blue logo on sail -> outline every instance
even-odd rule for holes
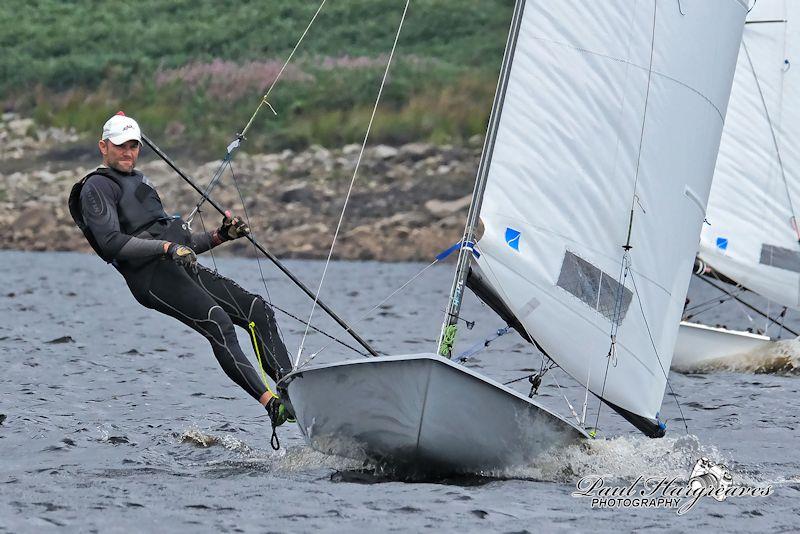
[[[513,229],[507,226],[505,233],[505,240],[508,245],[513,249],[519,251],[519,247],[521,232]]]
[[[724,251],[727,250],[728,243],[728,239],[726,238],[718,237],[716,240],[716,244],[717,248]]]

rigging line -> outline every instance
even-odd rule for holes
[[[483,254],[484,260],[484,264],[495,283],[490,286],[497,291],[504,303],[513,302],[503,287],[503,284],[499,283],[499,278],[492,268],[491,262],[489,257]],[[542,366],[544,364],[544,359],[546,356],[549,361],[554,361],[543,347],[535,339],[521,320],[517,321],[522,328],[525,335],[529,341],[537,350],[540,354]],[[480,252],[476,243],[474,248]]]
[[[538,352],[541,359],[540,373],[544,372],[546,363],[544,358],[553,363],[546,370],[548,371],[553,368],[562,368],[533,337],[525,324],[521,320],[517,322],[522,328],[525,335],[530,342],[530,346]],[[485,259],[484,264],[487,268],[491,277],[497,282],[499,279],[492,268],[490,259],[485,253],[481,256]],[[491,287],[494,287],[502,293],[501,297],[507,302],[511,301],[502,285],[497,283]],[[582,382],[576,378],[577,383]],[[586,386],[588,389],[589,385],[587,382]]]
[[[543,374],[559,366],[550,359],[551,363],[546,367],[541,367],[539,372],[526,375],[519,378],[508,381],[501,384],[508,385],[522,381],[531,377],[536,376],[536,374]]]
[[[731,299],[734,294],[740,294],[744,292],[744,288],[737,288],[735,293],[725,295],[722,299],[718,296],[711,298],[698,304],[693,305],[688,307],[684,310],[684,315],[688,312],[692,312],[696,315],[700,313],[703,313]],[[705,309],[701,312],[697,312],[697,310],[706,306],[710,304],[714,305],[707,309]]]
[[[232,163],[230,161],[229,166],[233,182],[239,196],[246,223],[250,230],[251,234],[253,233],[253,226],[250,220],[248,211],[246,207],[244,198],[238,183]],[[254,254],[262,283],[265,290],[266,300],[269,305],[274,307],[264,275],[257,248],[254,241],[250,243],[253,245]],[[280,325],[276,323],[278,334],[282,337],[284,337]]]
[[[557,380],[554,373],[551,377],[552,377],[556,385],[559,392],[563,397],[571,413],[576,420],[578,426],[582,428],[584,427],[574,408],[568,399],[565,393],[563,393]]]
[[[653,69],[654,48],[657,14],[657,1],[653,0],[653,19],[647,83],[645,97],[643,114],[634,180],[629,222],[626,243],[627,244],[623,247],[626,251],[632,248],[630,243],[631,239],[632,230],[635,206],[638,201],[637,191],[641,159],[648,107]]]
[[[540,374],[551,369],[560,367],[540,345],[530,333],[526,325],[521,321],[518,322],[522,327],[525,334],[531,341],[530,346],[538,351],[541,360]],[[485,264],[494,280],[498,280],[497,276],[492,268],[490,259],[487,255],[483,254]],[[562,393],[567,404],[578,422],[578,427],[584,428],[574,409],[564,393]],[[500,296],[510,301],[508,296],[502,287],[502,283],[495,286],[504,294]],[[552,363],[545,370],[545,358]],[[553,375],[554,380],[558,386],[555,376]],[[587,380],[586,386],[588,390],[589,385]],[[576,379],[578,383],[582,382],[578,379]]]
[[[753,318],[750,314],[749,315],[743,306],[741,301],[739,299],[735,299],[738,305],[740,311],[751,324],[755,322]],[[712,271],[710,275],[721,282],[722,281],[718,276],[716,271]],[[762,315],[769,320],[769,307],[766,313]],[[732,297],[730,298],[735,298],[732,293],[727,293]]]
[[[353,323],[352,326],[357,325],[368,317],[376,310],[386,302],[404,289],[413,282],[431,267],[440,261],[436,259],[434,260],[386,297],[374,306]],[[327,344],[315,352],[298,367],[301,368],[306,365],[319,354],[330,346],[331,342]],[[308,325],[312,328],[315,327]]]
[[[766,314],[755,307],[736,296],[731,296],[736,300],[746,307],[750,309],[763,317],[768,317]],[[701,280],[715,288],[721,292],[727,294],[731,293],[719,286],[707,278],[693,273],[696,276]],[[795,336],[800,336],[800,333],[796,332],[775,319],[771,319],[771,321],[782,326],[782,327]]]
[[[617,280],[619,285],[615,299],[613,318],[611,322],[610,339],[610,343],[608,351],[606,365],[603,382],[599,398],[603,399],[609,371],[612,360],[616,363],[616,338],[619,326],[623,291],[630,268],[630,261],[628,249],[623,255],[620,267],[620,273]],[[599,402],[594,429],[599,428],[599,418],[603,403]],[[588,390],[588,378],[587,380],[587,392]]]
[[[646,330],[661,370],[664,375],[666,382],[675,401],[684,424],[687,435],[689,434],[688,425],[678,398],[673,389],[666,370],[665,370],[661,360],[647,320],[645,312],[636,284],[633,269],[631,269],[630,273],[639,306],[646,328]]]
[[[690,321],[730,301],[733,297],[727,296],[720,298],[718,302],[714,302],[709,304],[704,308],[700,309],[694,309],[688,313],[684,313],[680,321]]]
[[[312,325],[310,328],[320,334],[330,339],[334,342],[338,343],[351,350],[365,357],[371,356],[369,353],[363,352],[319,328]],[[270,304],[272,308],[276,309],[287,316],[294,319],[303,325],[308,324],[303,319],[274,304]]]
[[[682,316],[682,320],[688,320],[692,318],[703,314],[714,309],[715,308],[724,304],[731,300],[737,295],[744,293],[746,289],[742,287],[738,287],[735,291],[723,295],[722,297],[718,296],[696,305],[685,308]]]
[[[277,113],[267,100],[268,97],[280,78],[321,11],[327,0],[322,0],[319,6],[278,73],[266,92],[262,97],[261,101],[245,126],[241,133],[237,134],[233,142],[228,145],[226,155],[205,190],[206,195],[210,192],[214,185],[221,175],[225,164],[231,161],[233,154],[239,147],[240,141],[245,139],[246,134],[263,105],[267,105],[275,116]],[[187,216],[187,220],[190,224],[195,213],[206,200],[205,196],[201,196],[201,198],[194,210]]]
[[[782,180],[785,188],[790,211],[792,215],[793,224],[798,242],[800,242],[800,229],[797,225],[797,219],[796,214],[792,200],[791,194],[782,159],[780,148],[772,121],[769,112],[759,79],[756,73],[747,45],[743,39],[742,45],[756,85],[764,112],[770,131]]]
[[[267,99],[294,55],[321,11],[327,0],[322,0],[318,8],[291,52],[284,63],[276,77],[262,98],[261,102],[253,114],[240,135],[244,137],[249,129],[260,109],[265,102],[269,106]]]
[[[366,145],[388,75],[389,71],[408,9],[410,0],[406,0],[405,6],[403,12],[381,82],[377,96],[365,134],[355,167],[345,199],[343,207],[337,225],[319,284],[315,296],[311,311],[309,315],[308,324],[311,324],[314,313],[330,262],[341,227],[347,207],[360,165]],[[308,331],[308,326],[302,337],[295,361],[295,367],[299,363]]]
[[[652,78],[653,69],[654,47],[657,17],[657,0],[653,0],[653,9],[652,28],[647,81],[636,164],[626,241],[622,247],[624,251],[617,281],[620,286],[618,290],[615,302],[615,313],[613,317],[617,317],[621,310],[622,289],[630,268],[629,252],[632,248],[631,241],[634,215],[637,202],[641,208],[637,193],[643,144]],[[616,361],[616,334],[619,326],[612,320],[610,336],[611,341],[607,358],[606,367],[600,396],[601,400],[603,397],[612,358]],[[599,422],[599,416],[603,405],[602,401],[598,407],[595,426],[597,429]]]
[[[213,251],[213,246],[210,246],[208,251],[211,257],[215,272],[218,272],[218,269]],[[204,221],[201,210],[196,211],[200,216],[201,226],[204,233],[208,234]],[[209,240],[212,238],[209,234]]]

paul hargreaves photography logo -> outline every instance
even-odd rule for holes
[[[765,497],[772,494],[772,486],[754,486],[736,485],[730,472],[725,465],[715,463],[706,458],[701,458],[695,464],[687,481],[682,481],[677,477],[650,477],[640,476],[627,486],[616,486],[606,485],[603,477],[592,475],[581,478],[576,484],[576,491],[572,492],[573,497],[591,499],[590,504],[592,508],[673,508],[679,516],[685,514],[695,507],[704,497],[710,497],[720,502],[730,497]]]

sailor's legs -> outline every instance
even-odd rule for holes
[[[291,361],[286,348],[280,336],[273,311],[261,297],[246,291],[233,281],[206,268],[199,267],[197,275],[192,274],[196,281],[215,302],[223,308],[237,326],[241,327],[247,331],[257,357],[272,379],[279,379],[292,370]]]
[[[255,399],[260,401],[267,389],[257,371],[243,353],[236,336],[232,319],[221,305],[200,286],[194,277],[189,275],[187,270],[169,261],[161,262],[153,275],[146,292],[146,302],[139,301],[149,307],[175,318],[201,334],[209,340],[215,356],[226,375]]]

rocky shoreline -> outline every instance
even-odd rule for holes
[[[465,147],[416,143],[395,147],[380,145],[366,148],[350,198],[334,252],[335,259],[393,261],[426,261],[459,239],[462,233],[483,140],[475,137]],[[330,149],[314,146],[299,152],[288,150],[272,154],[237,153],[233,163],[234,175],[227,171],[212,195],[219,204],[241,215],[246,208],[255,237],[278,257],[314,259],[326,258],[360,151],[359,145]],[[0,180],[0,249],[90,251],[87,244],[69,216],[67,200],[72,184],[95,167],[100,158],[94,140],[80,139],[74,132],[36,128],[32,120],[5,114],[0,122]],[[144,149],[138,167],[156,185],[168,213],[188,214],[200,197],[148,149]],[[205,185],[219,164],[215,161],[198,165],[184,164],[185,157],[176,159],[186,173]],[[193,224],[193,230],[218,226],[220,217],[207,205]],[[241,255],[253,255],[252,248],[244,241],[225,246],[226,252]]]

